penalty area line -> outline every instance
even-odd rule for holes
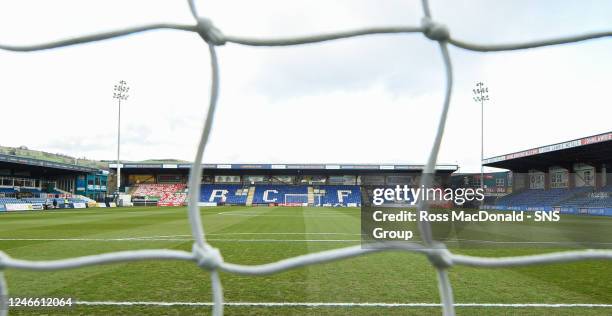
[[[224,306],[255,307],[416,307],[441,307],[441,303],[370,303],[366,302],[362,303],[350,302],[224,302]],[[507,308],[612,308],[612,304],[599,304],[577,303],[573,304],[561,303],[558,304],[554,303],[455,303],[454,307],[474,307]],[[149,301],[76,301],[76,305],[97,306],[212,306],[213,302],[171,302]]]

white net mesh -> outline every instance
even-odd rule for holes
[[[299,204],[308,203],[308,194],[285,194],[284,197],[284,203],[287,204]]]
[[[43,50],[103,40],[156,29],[173,29],[198,33],[207,44],[210,54],[212,74],[211,91],[208,110],[197,151],[190,173],[189,187],[190,187],[188,212],[194,241],[192,252],[161,249],[117,252],[52,261],[34,261],[15,259],[0,250],[0,297],[8,296],[8,288],[1,270],[6,268],[42,271],[69,269],[94,265],[143,260],[182,260],[194,262],[202,268],[208,270],[211,276],[213,292],[213,315],[222,315],[224,306],[222,286],[218,271],[248,275],[265,275],[305,266],[353,257],[381,251],[409,251],[426,255],[438,273],[438,280],[443,315],[454,315],[454,304],[451,284],[446,270],[454,265],[482,267],[508,267],[602,259],[612,259],[612,250],[593,250],[571,251],[525,256],[493,258],[474,257],[451,253],[444,245],[433,240],[429,222],[418,223],[423,243],[386,243],[375,249],[363,249],[361,245],[308,254],[266,264],[253,266],[233,264],[224,261],[218,249],[214,248],[206,242],[199,212],[198,201],[200,194],[201,165],[203,154],[213,122],[219,88],[219,70],[215,46],[230,43],[254,46],[286,46],[320,42],[344,38],[375,34],[394,33],[421,33],[438,44],[445,65],[447,82],[443,109],[439,119],[437,131],[421,183],[427,187],[431,185],[434,169],[441,143],[450,102],[453,80],[451,59],[447,48],[448,44],[471,51],[489,52],[515,50],[570,43],[612,36],[612,31],[591,33],[559,38],[512,44],[488,45],[468,43],[452,37],[445,25],[433,21],[427,0],[422,1],[424,15],[421,26],[368,28],[336,33],[292,38],[270,39],[243,38],[224,34],[213,25],[210,20],[199,15],[193,0],[188,1],[192,15],[197,21],[197,25],[154,24],[29,46],[0,45],[0,49],[21,52]],[[0,316],[8,315],[7,306],[0,306]],[[422,210],[429,211],[429,205],[423,201],[419,206]]]

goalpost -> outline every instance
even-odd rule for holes
[[[284,194],[284,198],[283,203],[286,206],[307,206],[308,204],[308,195],[309,194],[306,193],[302,194]]]

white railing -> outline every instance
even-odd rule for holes
[[[419,222],[419,229],[424,243],[383,243],[376,249],[367,249],[357,246],[337,249],[304,255],[266,264],[253,266],[233,264],[224,261],[219,250],[206,243],[198,205],[200,190],[201,168],[193,166],[190,170],[188,214],[193,236],[195,241],[191,252],[171,250],[149,250],[127,251],[50,261],[35,261],[15,259],[0,251],[0,270],[9,268],[42,271],[68,269],[110,263],[147,260],[181,260],[194,262],[210,273],[213,292],[213,315],[222,315],[224,306],[222,286],[218,271],[249,275],[265,275],[305,266],[358,256],[380,251],[406,251],[420,253],[428,257],[438,274],[438,282],[444,315],[455,315],[452,289],[447,272],[448,268],[459,265],[494,268],[556,263],[601,259],[612,259],[612,250],[594,250],[572,251],[526,256],[494,258],[473,257],[451,253],[444,245],[433,240],[429,222]],[[377,34],[402,33],[421,33],[438,46],[446,69],[446,83],[444,105],[438,123],[437,131],[421,182],[426,188],[432,184],[434,168],[440,147],[449,108],[453,81],[452,67],[448,44],[471,51],[490,52],[525,49],[570,43],[612,36],[612,31],[587,33],[558,38],[507,44],[481,44],[471,43],[452,37],[447,27],[433,19],[427,0],[422,0],[424,17],[420,26],[398,26],[366,28],[334,33],[288,38],[275,38],[271,39],[249,38],[224,34],[212,24],[210,20],[198,14],[194,0],[189,0],[188,3],[196,25],[167,24],[163,23],[140,26],[34,45],[24,46],[0,45],[0,49],[21,52],[43,50],[103,40],[156,29],[172,29],[197,33],[207,43],[212,67],[211,91],[207,113],[193,165],[201,166],[203,155],[213,123],[219,89],[219,69],[215,47],[229,43],[254,46],[287,46],[321,42],[345,38]],[[0,296],[6,296],[9,290],[0,272]],[[426,211],[430,208],[423,200],[418,207]],[[0,311],[0,315],[7,315],[7,309],[5,305]]]

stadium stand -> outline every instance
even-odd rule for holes
[[[562,202],[570,199],[580,194],[593,191],[593,187],[580,187],[571,189],[563,188],[559,188],[546,190],[542,189],[530,189],[504,196],[498,199],[495,203],[495,205],[509,207],[550,207],[559,205]]]
[[[200,201],[206,203],[224,203],[236,205],[245,205],[249,188],[240,184],[202,184],[201,186]]]
[[[205,203],[223,203],[235,205],[265,205],[274,204],[297,205],[309,204],[316,206],[347,206],[351,205],[358,206],[361,204],[360,188],[354,185],[333,185],[317,186],[313,187],[304,185],[257,185],[227,184],[202,184],[201,191],[200,202]],[[247,200],[250,191],[252,192],[251,201]]]
[[[253,198],[253,205],[260,204],[281,203],[279,204],[288,203],[295,204],[308,203],[308,186],[298,185],[257,185],[255,188],[255,194]]]
[[[185,202],[186,198],[186,194],[184,192],[186,188],[186,184],[139,184],[133,192],[133,196],[152,198],[158,198],[158,205],[181,205]]]
[[[59,208],[73,208],[75,203],[81,203],[85,204],[88,202],[86,200],[79,198],[55,198],[33,197],[28,198],[0,198],[0,208],[7,209],[7,205],[24,205],[22,204],[38,205],[38,209],[43,209],[43,204],[51,204],[53,200],[55,200]],[[65,205],[67,201],[69,205]],[[29,209],[34,209],[32,208],[26,208]]]
[[[11,194],[15,193],[16,191],[12,188],[0,188],[0,193]]]
[[[13,203],[20,203],[20,200],[15,198],[0,198],[0,204],[4,204],[2,205]]]
[[[346,206],[353,207],[361,205],[361,185],[392,185],[405,183],[416,184],[424,165],[412,164],[261,164],[211,164],[202,164],[201,192],[199,202],[201,206],[213,206],[222,204],[243,205],[275,205],[273,204],[320,206]],[[158,205],[158,197],[163,197],[161,190],[173,191],[170,183],[180,183],[188,180],[191,163],[164,163],[144,161],[136,163],[126,163],[122,168],[123,182],[120,188],[131,196],[131,201],[134,205],[151,206]],[[436,183],[446,183],[453,172],[459,168],[455,165],[440,164],[436,166]],[[161,201],[176,197],[175,193],[167,196]],[[116,166],[110,163],[111,175]],[[225,195],[220,194],[225,191]]]
[[[315,200],[314,198],[315,206],[337,206],[335,205],[347,206],[351,204],[358,206],[361,204],[361,196],[360,187],[355,185],[323,185],[314,187]]]
[[[187,198],[187,197],[186,193],[176,193],[172,194],[168,193],[160,197],[160,201],[159,199],[158,204],[160,206],[180,206],[184,204]]]
[[[180,191],[185,189],[186,185],[184,184],[141,184],[137,186],[137,187],[133,194],[133,195],[138,196],[151,196],[160,197],[165,194],[172,194]]]
[[[40,194],[42,191],[40,189],[36,188],[28,188],[22,187],[21,189],[20,187],[20,192],[25,193]]]
[[[587,214],[612,216],[612,175],[610,167],[612,163],[612,132],[594,135],[581,138],[484,159],[483,166],[506,169],[511,172],[512,177],[507,177],[502,184],[513,193],[498,198],[492,203],[484,205],[484,209],[493,209],[523,211],[556,211],[569,214]],[[491,182],[489,186],[496,184]]]
[[[24,198],[20,200],[27,203],[44,203],[48,200],[45,198]]]
[[[578,208],[585,207],[609,207],[612,203],[612,185],[607,185],[596,191],[586,193],[578,195],[572,198],[568,199],[564,201],[559,204],[560,207],[574,207]]]

